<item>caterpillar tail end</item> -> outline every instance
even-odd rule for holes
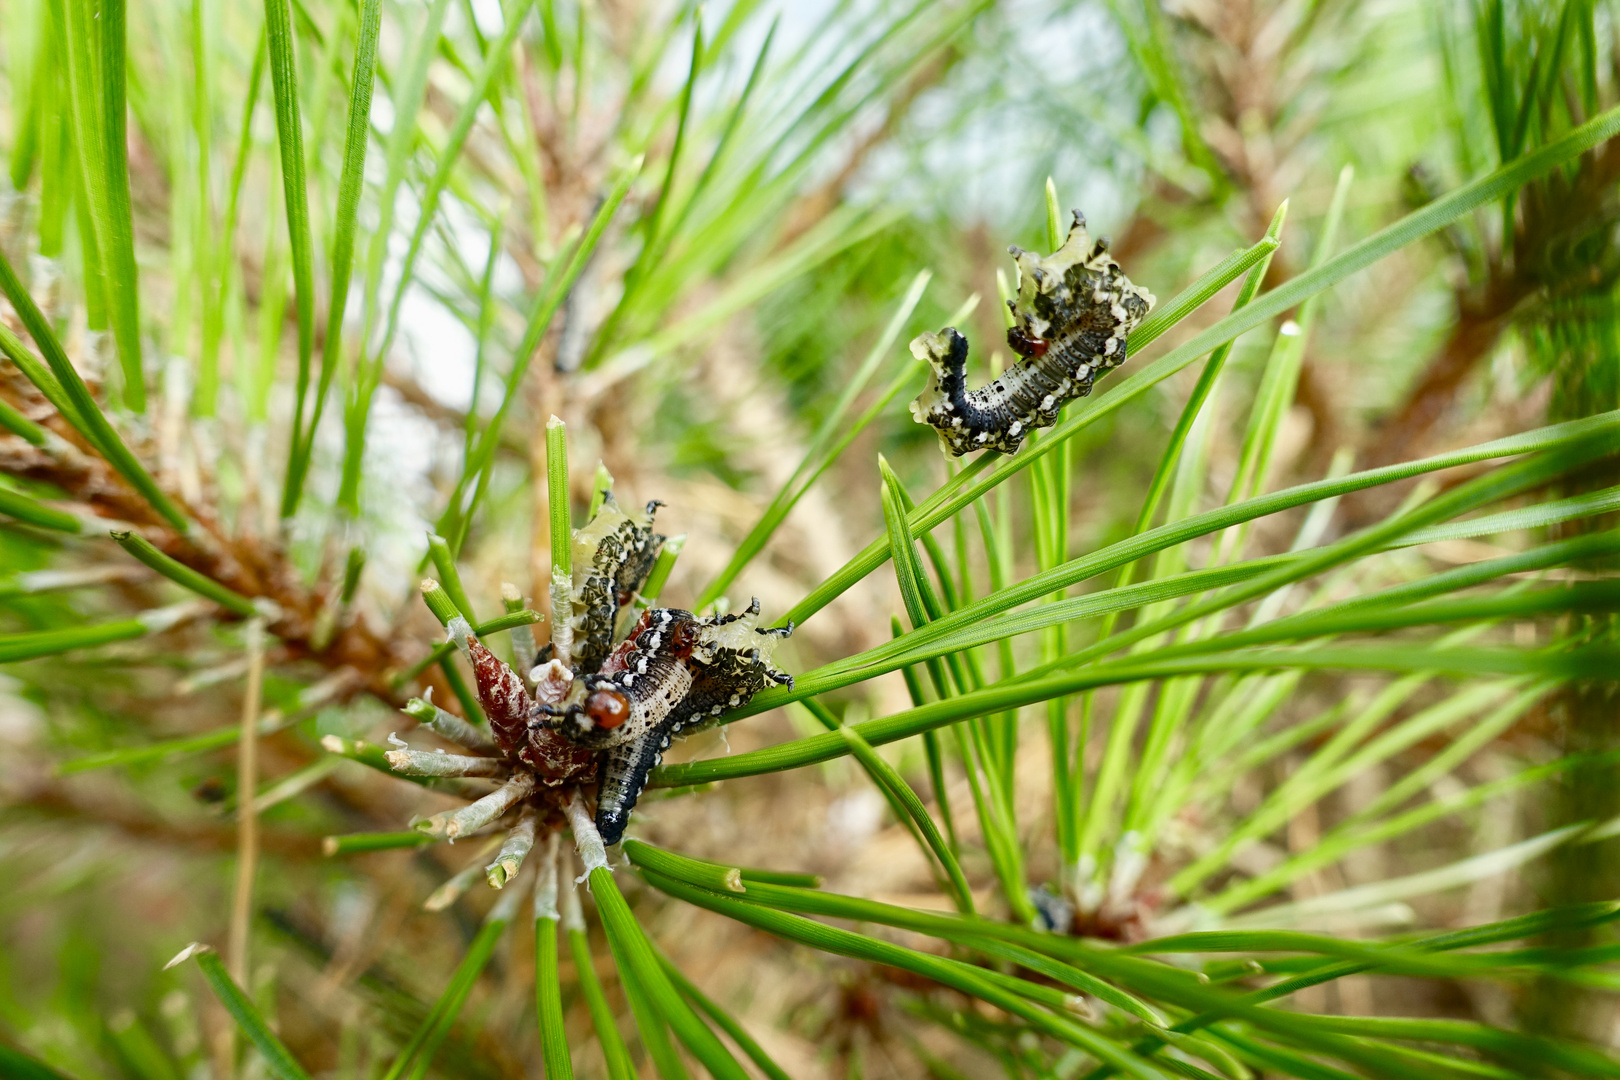
[[[966,424],[965,371],[968,354],[968,341],[953,326],[938,331],[921,334],[909,344],[912,356],[929,364],[929,379],[923,390],[908,406],[915,422],[933,426],[938,433],[943,451],[952,456],[959,456],[983,446],[972,443],[970,429]]]

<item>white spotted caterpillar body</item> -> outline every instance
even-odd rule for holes
[[[525,761],[561,737],[570,745],[600,755],[597,824],[607,843],[617,842],[650,773],[675,735],[714,723],[722,713],[745,704],[768,683],[791,685],[792,678],[770,666],[773,646],[792,630],[759,628],[757,599],[744,613],[703,618],[675,608],[645,610],[635,622],[635,599],[645,585],[665,539],[651,529],[658,502],[648,503],[645,511],[625,510],[606,492],[602,505],[588,524],[574,532],[570,622],[573,672],[566,692],[551,683],[526,716],[529,744],[518,752]]]
[[[774,645],[792,630],[758,627],[758,599],[743,614],[701,618],[680,609],[651,609],[644,614],[623,646],[614,650],[601,671],[579,679],[563,708],[542,710],[533,723],[554,728],[575,744],[603,751],[595,822],[606,844],[618,842],[649,775],[675,736],[707,726],[728,710],[745,704],[768,683],[792,686],[792,678],[770,666]]]
[[[972,391],[966,389],[967,340],[953,328],[920,335],[909,346],[914,356],[930,364],[930,382],[910,407],[915,421],[936,427],[943,448],[954,457],[982,449],[1014,454],[1031,431],[1052,425],[1067,402],[1090,394],[1097,377],[1125,362],[1128,336],[1155,305],[1153,294],[1129,281],[1107,251],[1107,239],[1092,241],[1077,210],[1067,239],[1057,251],[1043,258],[1015,247],[1009,249],[1019,268],[1017,298],[1008,301],[1015,320],[1007,335],[1008,345],[1023,358],[993,382]]]
[[[643,512],[625,512],[608,495],[590,523],[575,532],[573,553],[578,576],[553,595],[571,603],[572,652],[564,645],[559,656],[549,646],[529,672],[529,684],[454,619],[450,626],[472,662],[480,703],[491,724],[485,736],[451,715],[435,731],[470,748],[494,750],[505,760],[504,770],[471,758],[479,770],[465,776],[503,776],[513,799],[541,811],[555,804],[555,789],[585,781],[594,773],[599,781],[595,823],[606,844],[618,843],[650,774],[675,736],[712,724],[728,711],[745,705],[768,684],[792,686],[793,679],[771,663],[774,647],[793,629],[759,627],[760,601],[738,614],[701,617],[677,608],[652,608],[636,616],[638,599],[665,538],[651,532],[654,502]],[[442,770],[445,762],[404,749],[397,751],[402,768],[425,768],[417,757]],[[412,717],[431,720],[437,709],[426,699],[412,703]],[[456,829],[480,827],[488,822],[458,819]]]

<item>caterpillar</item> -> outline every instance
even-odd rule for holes
[[[1018,268],[1017,294],[1008,303],[1015,321],[1006,334],[1009,347],[1022,359],[993,382],[974,390],[966,390],[967,341],[954,327],[920,335],[910,345],[911,354],[930,365],[929,383],[909,407],[915,421],[935,427],[944,451],[956,457],[981,448],[1013,454],[1032,430],[1053,425],[1065,403],[1090,394],[1096,378],[1125,362],[1128,336],[1155,305],[1151,292],[1130,282],[1107,251],[1108,239],[1091,240],[1078,209],[1064,244],[1045,258],[1013,246],[1008,249]]]
[[[635,635],[625,643],[631,648],[615,650],[603,670],[578,678],[568,700],[560,706],[539,710],[535,722],[553,725],[575,744],[599,750],[636,741],[658,726],[680,705],[692,687],[693,677],[689,661],[701,625],[689,612],[672,609],[651,609],[637,622]]]
[[[643,615],[624,644],[612,652],[601,671],[580,678],[562,706],[536,706],[532,727],[556,729],[574,744],[603,751],[595,822],[605,844],[619,841],[649,776],[676,735],[712,724],[722,713],[745,704],[768,683],[792,686],[792,677],[771,666],[771,654],[777,642],[791,634],[793,628],[759,628],[759,603],[756,597],[746,612],[703,619],[680,609],[651,609]]]
[[[621,612],[631,611],[631,601],[645,584],[666,538],[652,531],[653,517],[662,502],[648,502],[644,511],[622,509],[610,492],[604,492],[602,505],[584,528],[575,531],[573,541],[574,580],[571,595],[572,660],[577,670],[592,672],[599,670],[613,648]]]
[[[794,629],[760,627],[758,598],[742,613],[703,617],[675,608],[643,609],[638,600],[665,539],[651,530],[657,501],[640,511],[625,511],[607,494],[592,520],[574,534],[575,579],[560,581],[553,601],[566,607],[572,647],[548,648],[524,679],[486,649],[460,615],[450,620],[451,636],[472,662],[480,703],[491,724],[486,733],[418,698],[405,711],[443,736],[472,750],[498,752],[505,765],[494,767],[483,757],[451,758],[402,749],[392,752],[390,766],[411,776],[504,778],[498,792],[469,806],[419,823],[450,837],[471,833],[522,802],[541,812],[555,803],[557,788],[598,779],[596,825],[607,845],[619,842],[650,774],[675,736],[713,724],[727,711],[743,706],[770,683],[792,687],[792,677],[772,666],[772,650]]]

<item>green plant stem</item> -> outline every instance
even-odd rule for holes
[[[791,1080],[788,1075],[748,1033],[743,1026],[715,1002],[702,993],[661,951],[657,956],[666,974],[684,997],[706,1015],[731,1038],[770,1080]]]
[[[268,1070],[278,1080],[309,1080],[309,1076],[273,1032],[257,1008],[227,972],[224,965],[211,947],[194,944],[186,949],[166,966],[173,967],[187,959],[195,959],[199,969],[221,1003],[241,1030],[248,1036],[263,1059]]]
[[[1620,910],[1611,904],[1594,904],[1575,909],[1550,910],[1469,929],[1432,936],[1403,944],[1409,950],[1441,951],[1488,945],[1530,936],[1551,926],[1595,925],[1620,917]],[[1378,968],[1379,964],[1366,962],[1327,963],[1311,972],[1281,981],[1249,995],[1247,1000],[1257,1003],[1277,1000],[1303,989]],[[1221,1018],[1221,1013],[1204,1012],[1174,1024],[1170,1031],[1187,1033],[1209,1025]],[[1153,1034],[1133,1046],[1140,1053],[1151,1053],[1164,1044],[1164,1040]],[[1084,1080],[1101,1080],[1113,1072],[1105,1067],[1090,1072]]]
[[[241,617],[250,618],[260,613],[253,601],[167,556],[143,537],[128,531],[114,531],[109,534],[130,555],[156,572]]]
[[[701,863],[694,860],[682,864],[683,878],[713,891],[743,893],[747,891],[739,869],[712,863]],[[624,851],[633,861],[656,869],[664,866],[668,859],[661,849],[632,837],[624,841]]]
[[[1037,917],[1027,894],[1020,847],[1016,838],[1009,800],[994,776],[980,724],[972,725],[974,746],[970,751],[967,737],[959,728],[955,733],[985,840],[1006,900],[1022,920]],[[939,616],[939,603],[932,598],[906,522],[907,499],[904,488],[880,454],[881,498],[893,553],[892,560],[902,598],[915,631]],[[946,682],[937,662],[930,662],[930,674],[940,698],[947,698]],[[979,785],[976,760],[984,764],[988,798]],[[958,691],[968,690],[968,679],[960,671],[956,671]]]
[[[558,966],[558,944],[560,915],[554,908],[549,911],[537,910],[535,920],[536,964],[535,986],[537,1015],[547,1080],[572,1080],[573,1071],[565,1025]],[[549,856],[542,864],[541,875],[550,875],[549,892],[554,896],[556,892],[557,863],[555,841],[553,833]],[[548,886],[543,879],[537,886],[537,898]]]
[[[351,604],[358,589],[367,559],[366,551],[362,546],[352,547],[346,557],[345,570],[338,603],[344,606]]]
[[[1133,529],[1134,534],[1142,533],[1150,527],[1174,475],[1189,433],[1212,393],[1235,344],[1235,339],[1220,346],[1213,351],[1180,415],[1149,485]],[[1233,310],[1247,306],[1259,292],[1271,263],[1269,251],[1248,273],[1233,304]],[[1266,238],[1279,243],[1289,204],[1285,199],[1279,206],[1267,230]],[[1131,579],[1132,562],[1121,569],[1118,585],[1128,585]],[[1104,622],[1103,635],[1112,631],[1112,618]]]
[[[951,614],[900,641],[891,642],[800,677],[792,690],[769,688],[725,718],[731,722],[854,680],[832,681],[835,672],[842,679],[847,668],[874,666],[877,658],[890,659],[906,647],[906,642],[930,641],[1060,589],[1196,537],[1297,506],[1473,462],[1551,450],[1620,429],[1620,411],[1544,428],[1424,459],[1308,483],[1165,524],[1033,576]],[[1402,532],[1383,524],[1372,545],[1394,544]],[[1408,515],[1406,531],[1414,531],[1427,524]],[[1317,559],[1327,548],[1298,554],[1303,558]],[[1270,572],[1282,574],[1285,564],[1280,560]],[[1267,583],[1262,591],[1270,592],[1275,586]],[[1087,602],[1085,597],[1063,603]],[[1261,566],[1262,559],[1248,565]]]
[[[8,488],[0,487],[0,513],[38,527],[75,534],[82,531],[81,521],[73,515],[45,504]]]
[[[146,406],[140,335],[138,270],[135,256],[126,149],[125,40],[126,5],[121,0],[99,3],[88,0],[66,0],[54,9],[64,14],[63,33],[67,63],[66,78],[82,202],[81,223],[91,226],[83,237],[85,252],[93,252],[97,266],[86,275],[94,277],[118,347],[124,406],[139,414]],[[49,350],[29,324],[29,330],[42,349]],[[7,288],[14,305],[22,314],[22,306]]]
[[[1430,649],[1418,651],[1399,646],[1341,646],[1295,650],[1283,649],[1209,653],[1169,660],[1145,659],[1094,664],[1083,671],[1008,684],[997,683],[975,692],[855,725],[855,729],[872,745],[882,745],[988,713],[1039,703],[1054,697],[1099,687],[1187,675],[1298,669],[1313,670],[1364,668],[1394,672],[1422,671],[1463,676],[1491,674],[1525,674],[1564,678],[1602,677],[1604,665],[1620,658],[1607,648],[1587,645],[1559,654],[1529,654],[1517,649]],[[652,773],[649,786],[685,786],[797,768],[835,759],[849,752],[841,736],[830,732],[719,760],[664,766]]]
[[[477,291],[479,310],[476,328],[476,346],[472,384],[463,437],[463,461],[469,460],[474,451],[479,419],[477,407],[488,370],[498,304],[494,286],[494,275],[502,253],[502,239],[506,227],[504,215],[491,231],[491,240],[483,274],[479,281]],[[464,471],[448,500],[439,521],[438,532],[449,537],[451,554],[459,556],[472,525],[472,516],[462,511],[469,505],[475,508],[483,497],[492,474],[493,462],[493,457],[477,472],[470,504],[466,501],[466,485],[471,477]]]
[[[1297,563],[1286,564],[1157,619],[1149,619],[1062,659],[1059,664],[1064,667],[1079,665],[1199,619],[1225,612],[1238,604],[1271,594],[1276,590],[1386,547],[1402,534],[1538,486],[1594,458],[1611,454],[1620,438],[1620,432],[1605,431],[1497,469],[1471,480],[1424,504],[1323,547],[1307,550]],[[1179,649],[1200,648],[1201,643],[1188,643]],[[1037,677],[1045,672],[1038,669],[1024,677]]]
[[[1004,923],[991,923],[972,915],[940,916],[940,922],[919,924],[913,927],[1000,959],[1015,963],[1112,1004],[1153,1024],[1162,1026],[1162,1017],[1137,999],[1069,965],[1056,963],[1017,942],[1040,937],[1039,933],[1023,928],[1009,928],[1010,940],[985,941],[973,929],[985,925],[1004,927]],[[701,888],[710,888],[703,883],[713,878],[717,865],[669,851],[642,844],[625,852],[637,866]],[[763,903],[793,909],[792,902],[802,894],[792,887],[785,890],[769,887],[770,883],[760,882],[755,894]],[[841,897],[829,901],[833,909],[847,914],[851,909]],[[813,905],[803,910],[819,910]]]
[[[913,971],[1010,1012],[1045,1034],[1081,1048],[1143,1080],[1165,1080],[1165,1074],[1083,1024],[1059,1016],[1031,1002],[985,970],[963,963],[907,949],[879,939],[832,927],[795,915],[726,898],[650,871],[642,871],[651,884],[670,895],[789,940],[797,941],[816,949]]]
[[[1047,252],[1056,252],[1062,245],[1065,235],[1062,223],[1062,211],[1053,178],[1049,175],[1046,179],[1044,188],[1045,202],[1045,235]]]
[[[573,615],[572,536],[566,424],[554,415],[549,417],[546,427],[546,460],[551,564],[548,592],[551,616],[551,641],[556,659],[565,665],[571,664]]]
[[[399,1080],[406,1076],[418,1078],[426,1074],[439,1047],[447,1036],[473,987],[512,918],[521,895],[521,890],[504,890],[477,933],[443,993],[385,1074],[385,1080]]]
[[[704,44],[701,7],[692,18],[693,40],[688,75],[682,87],[677,110],[677,124],[663,183],[644,231],[645,238],[642,252],[636,263],[626,275],[627,295],[641,277],[640,267],[652,263],[664,249],[666,239],[660,227],[673,197],[676,179],[686,141],[694,89],[701,70]]]
[[[930,776],[931,784],[951,851],[959,855],[960,847],[947,794],[947,786],[944,769],[944,754],[937,732],[930,731],[924,734],[924,745]],[[913,707],[920,707],[924,702],[923,692],[914,667],[904,667],[902,673]],[[892,637],[900,637],[903,631],[899,618],[891,615],[891,627]]]
[[[437,216],[438,203],[493,82],[503,72],[534,0],[514,0],[504,16],[504,31],[488,52],[440,152],[439,164],[421,194],[417,220],[388,312],[383,336],[357,380],[346,423],[347,439],[339,503],[352,515],[357,513],[367,422],[384,363],[397,331],[402,303],[415,277],[415,263],[427,233]],[[467,460],[456,491],[465,491],[467,477],[479,475],[493,457],[507,412],[552,316],[576,278],[641,164],[639,156],[619,179],[581,244],[573,251],[562,275],[547,274],[547,285],[537,298],[537,309],[514,356],[503,402],[487,428],[475,454]],[[370,282],[380,275],[384,249],[373,248]],[[477,510],[476,497],[461,515],[469,521]],[[398,151],[402,157],[409,149],[409,137]],[[442,3],[433,10],[442,18]],[[396,148],[390,147],[391,169]]]
[[[966,914],[974,911],[970,888],[957,860],[919,798],[893,767],[886,761],[852,728],[841,726],[838,730],[849,743],[852,752],[862,765],[900,804],[920,833],[944,872],[958,910]]]
[[[323,841],[323,854],[330,857],[421,846],[435,842],[434,838],[412,829],[395,832],[375,832],[328,836]]]
[[[570,949],[582,995],[586,1001],[604,1058],[607,1074],[610,1080],[635,1080],[636,1074],[622,1036],[618,1029],[612,1009],[608,1002],[602,985],[595,971],[593,954],[582,922],[570,923],[567,927]],[[577,898],[572,901],[577,908]]]
[[[429,555],[439,575],[443,588],[458,611],[470,624],[477,625],[478,621],[459,575],[454,556],[447,541],[437,534],[428,534],[428,549]]]
[[[0,328],[0,347],[100,454],[169,524],[182,534],[189,532],[189,523],[179,508],[160,488],[110,424],[69,359],[51,327],[17,277],[7,258],[0,252],[0,289],[8,298],[45,359],[51,378],[47,380],[37,367],[24,363],[27,350],[9,329]]]
[[[155,629],[140,617],[93,625],[4,635],[0,635],[0,663],[12,663],[144,636]]]
[[[605,502],[607,495],[611,493],[614,481],[611,474],[603,463],[599,461],[591,487],[591,495],[585,519],[587,521],[593,519]]]
[[[16,1080],[73,1080],[37,1059],[7,1045],[0,1044],[0,1073]]]
[[[264,0],[266,37],[274,101],[282,187],[293,268],[297,330],[297,369],[291,443],[295,455],[299,453],[305,438],[307,400],[313,351],[314,317],[314,259],[308,203],[304,140],[299,100],[296,47],[290,0]],[[295,508],[302,475],[290,470],[282,507],[285,517],[290,507]]]
[[[1161,965],[1139,963],[1134,957],[1078,939],[1046,934],[985,920],[916,911],[876,902],[813,891],[764,886],[751,892],[746,900],[727,898],[646,869],[643,876],[662,891],[766,930],[828,951],[844,951],[870,959],[874,940],[759,906],[766,903],[799,911],[896,926],[971,944],[975,936],[987,936],[1062,955],[1104,977],[1129,983],[1135,991],[1219,1018],[1239,1019],[1280,1037],[1371,1070],[1373,1074],[1422,1080],[1428,1074],[1411,1068],[1378,1043],[1344,1036],[1352,1025],[1294,1024],[1294,1014],[1261,1009],[1257,1002],[1272,999],[1276,986],[1242,998],[1207,985],[1192,973]],[[1535,1051],[1515,1035],[1496,1044],[1519,1051],[1550,1053],[1569,1063],[1569,1048],[1541,1039],[1530,1039]],[[1430,940],[1428,947],[1453,947],[1500,939],[1501,927]],[[1480,1034],[1477,1024],[1466,1031],[1432,1029],[1431,1034],[1469,1043],[1501,1033]],[[1576,1052],[1578,1061],[1591,1075],[1611,1075],[1612,1063]],[[877,961],[921,971],[905,949]],[[1374,967],[1389,962],[1398,970],[1408,951],[1398,948],[1380,955]],[[1014,1010],[976,986],[961,986],[962,991]],[[1522,937],[1528,923],[1513,919],[1508,934]],[[936,980],[958,986],[941,972],[929,972]]]
[[[551,562],[554,572],[564,578],[570,578],[572,573],[572,536],[566,426],[559,418],[551,415],[546,424],[546,455],[550,524]]]
[[[43,446],[46,442],[46,434],[44,429],[23,415],[6,402],[0,400],[0,427],[36,446]]]
[[[848,442],[833,445],[840,434],[854,434],[845,430],[845,419],[854,402],[891,351],[902,330],[921,299],[932,276],[928,271],[921,271],[913,279],[900,305],[816,432],[801,461],[745,538],[739,544],[730,562],[702,592],[694,604],[694,610],[702,611],[719,598],[764,546],[776,529],[819,476]],[[857,433],[871,417],[869,413],[853,426]],[[909,377],[916,364],[907,364],[904,374]]]
[[[20,339],[5,324],[0,324],[0,349],[29,380],[72,427],[99,453],[99,446],[88,422],[83,419],[72,399],[64,391],[49,367],[32,354]]]
[[[623,978],[634,981],[658,1014],[717,1080],[749,1080],[748,1075],[713,1033],[681,998],[671,983],[617,888],[609,869],[598,867],[590,872],[589,882]]]
[[[414,278],[414,269],[425,239],[436,218],[439,202],[446,187],[450,185],[454,168],[472,131],[480,107],[489,97],[491,88],[504,71],[512,56],[512,47],[535,0],[513,0],[509,5],[503,5],[503,32],[485,54],[484,63],[471,76],[471,86],[460,106],[439,153],[438,165],[421,192],[417,221],[403,261],[400,278],[391,302],[381,343],[374,356],[374,364],[384,358],[391,347],[399,325],[399,315],[409,286]]]
[[[523,338],[514,354],[513,367],[507,378],[502,403],[486,427],[464,471],[473,475],[488,467],[498,446],[506,418],[523,383],[527,368],[553,318],[575,283],[641,169],[643,158],[638,156],[621,169],[580,241],[568,253],[566,261],[559,253],[530,312]],[[467,509],[464,516],[470,518],[476,509],[476,503]]]
[[[638,602],[648,607],[656,606],[658,599],[667,584],[675,563],[684,548],[687,538],[687,534],[679,534],[667,538],[661,547],[658,555],[643,587],[641,598]],[[702,605],[697,605],[698,610],[702,610]]]
[[[454,655],[445,655],[439,662],[440,670],[462,708],[466,721],[476,725],[488,724],[476,696],[458,667]]]
[[[675,1043],[671,1038],[668,1026],[639,982],[625,979],[622,966],[620,986],[630,1007],[642,1045],[643,1052],[661,1080],[692,1080]],[[614,939],[609,934],[610,950]]]
[[[356,762],[379,772],[422,786],[432,786],[431,778],[395,771],[386,758],[387,751],[382,747],[364,740],[354,740],[331,734],[321,737],[321,745],[327,752]]]
[[[824,883],[821,875],[810,873],[779,871],[745,867],[739,867],[738,869],[744,883],[774,884],[808,888],[818,888]]]
[[[472,633],[482,639],[503,631],[544,621],[545,615],[531,609],[524,610],[495,618],[472,628]],[[406,686],[429,667],[446,659],[455,649],[454,642],[446,641],[437,646],[428,655],[395,676],[391,684],[397,688]]]
[[[294,516],[300,503],[316,435],[330,387],[340,362],[343,322],[352,275],[359,203],[362,192],[383,0],[364,0],[360,8],[360,21],[350,93],[348,124],[333,234],[330,269],[331,289],[319,380],[307,426],[302,423],[303,401],[300,393],[294,428],[295,439],[286,475],[281,513],[283,518]]]
[[[234,744],[241,734],[240,725],[231,724],[197,735],[86,755],[63,762],[58,768],[59,774],[66,775],[108,767],[134,767],[157,761],[167,760],[186,754],[220,749]],[[300,695],[296,709],[285,713],[277,709],[268,710],[260,721],[260,736],[271,735],[306,718],[336,695],[343,684],[330,683],[309,688]],[[178,609],[165,609],[144,613],[143,618],[169,611],[184,617],[197,613],[194,606],[188,611],[182,606]],[[162,623],[149,626],[150,632],[172,625],[173,614]]]

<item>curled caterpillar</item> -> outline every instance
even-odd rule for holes
[[[745,704],[768,683],[792,686],[792,678],[770,665],[775,643],[791,634],[792,628],[759,628],[757,598],[744,613],[702,619],[680,609],[651,609],[642,616],[624,645],[614,650],[601,671],[579,679],[563,706],[537,706],[531,727],[555,729],[576,745],[603,751],[595,822],[606,844],[619,841],[649,775],[676,735],[713,723],[722,713]]]
[[[1046,258],[1010,246],[1019,274],[1016,299],[1007,301],[1016,321],[1006,334],[1009,347],[1023,359],[992,382],[976,390],[966,390],[965,372],[969,343],[953,328],[920,335],[909,346],[914,356],[930,364],[929,383],[909,407],[915,420],[936,427],[944,451],[956,457],[981,448],[1014,454],[1030,431],[1053,425],[1066,402],[1090,394],[1096,377],[1125,362],[1128,336],[1156,303],[1152,293],[1130,282],[1107,251],[1107,239],[1092,241],[1077,210],[1065,244]]]

